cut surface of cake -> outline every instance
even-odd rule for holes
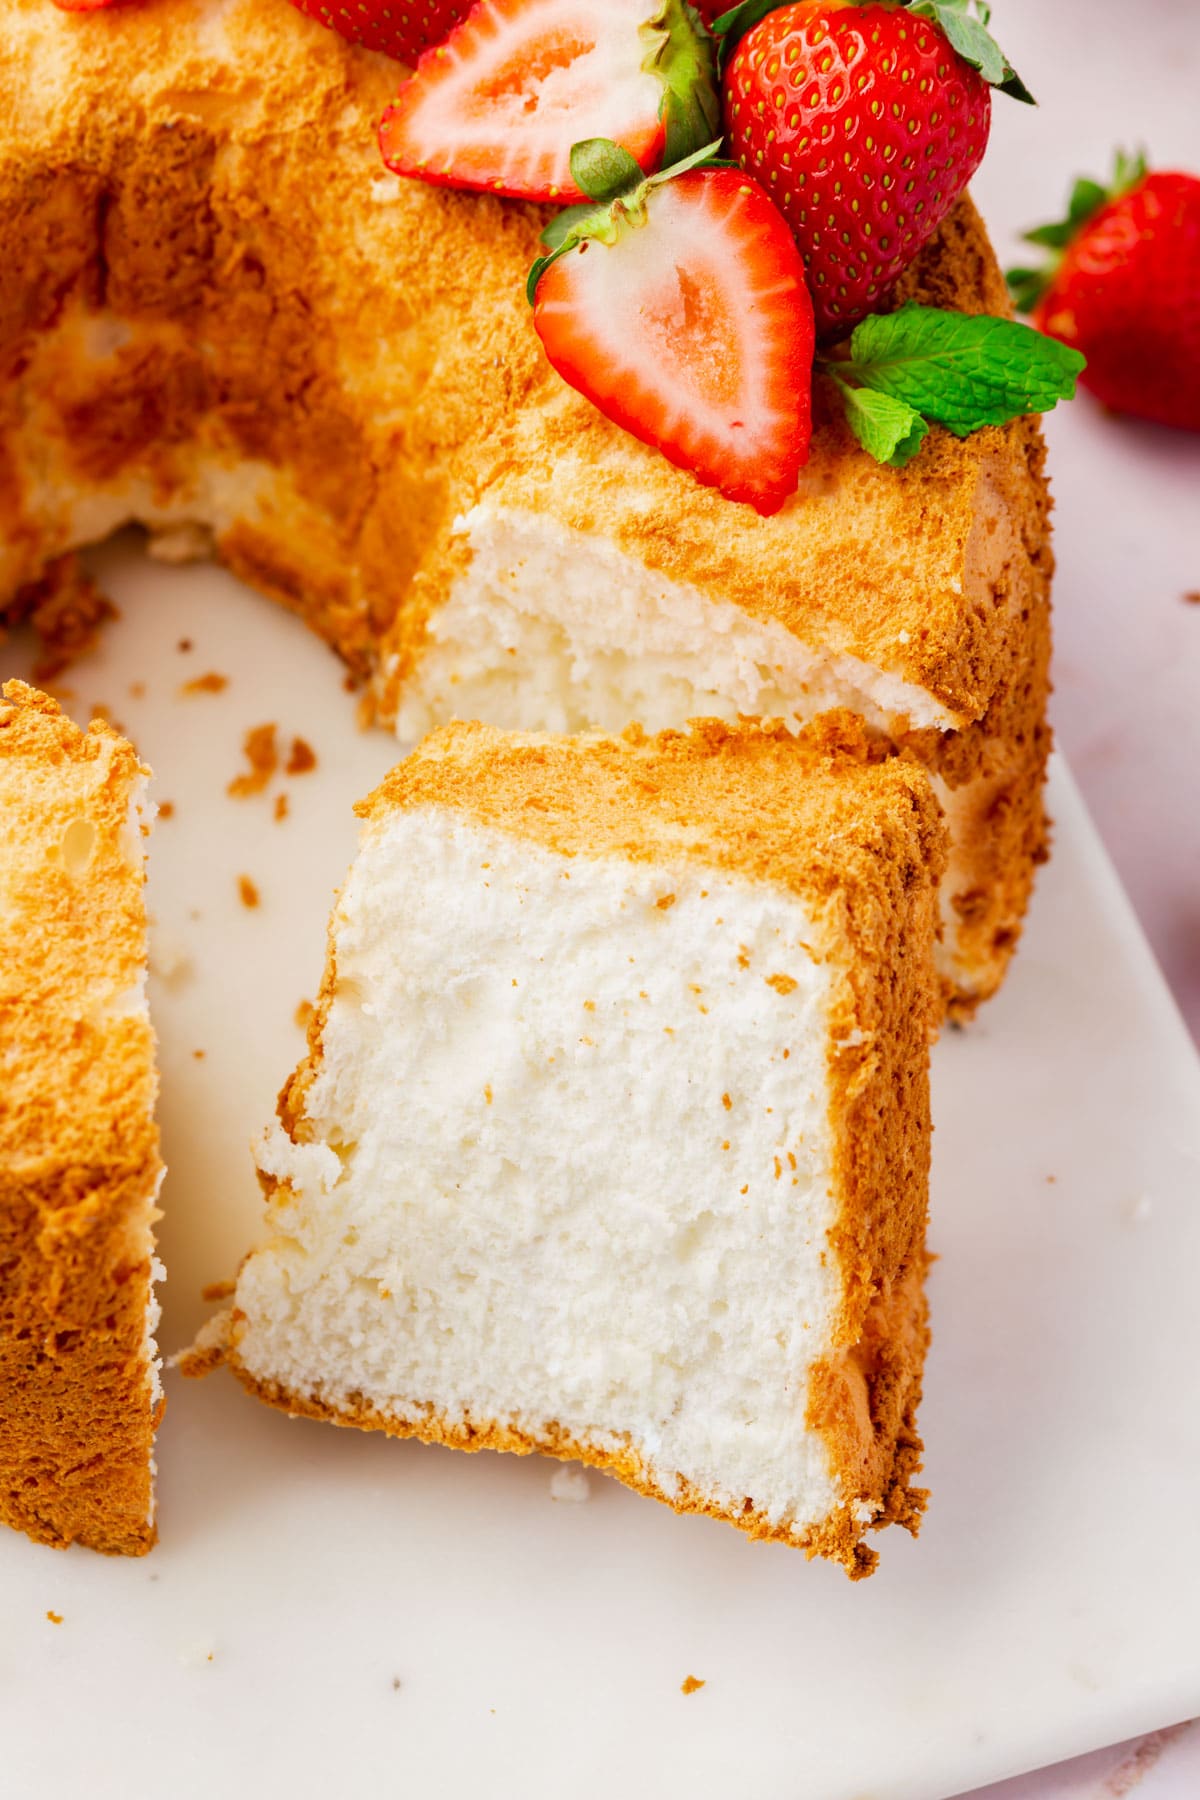
[[[916,1410],[927,1331],[923,1290],[929,1142],[928,1047],[937,1004],[932,951],[944,828],[925,772],[903,759],[870,760],[861,725],[844,714],[793,738],[783,728],[696,721],[689,732],[570,740],[462,724],[435,732],[362,806],[362,845],[333,913],[324,983],[302,1062],[259,1153],[270,1237],[242,1264],[233,1305],[192,1360],[200,1373],[215,1345],[248,1388],[283,1409],[471,1450],[542,1451],[606,1468],[642,1493],[869,1571],[868,1527],[918,1519]]]
[[[43,1543],[139,1554],[154,1543],[153,1435],[162,1407],[154,1333],[157,1319],[153,1225],[162,1170],[153,1113],[156,1089],[154,1042],[145,1003],[146,923],[143,893],[147,772],[128,743],[100,721],[83,733],[45,695],[12,681],[0,697],[0,1129],[0,1517]]]
[[[1044,844],[1049,551],[1040,430],[1030,419],[958,440],[937,428],[906,469],[882,468],[853,442],[829,383],[817,380],[813,452],[798,494],[771,520],[704,488],[603,418],[549,369],[531,327],[523,285],[545,216],[532,207],[395,178],[380,166],[375,127],[400,78],[397,64],[346,44],[282,0],[167,0],[73,16],[39,0],[10,0],[0,52],[0,90],[10,131],[0,146],[0,216],[11,251],[0,276],[0,606],[65,552],[135,519],[157,530],[198,523],[233,571],[302,614],[371,684],[379,715],[408,739],[456,715],[521,730],[662,729],[697,715],[807,718],[834,705],[851,707],[889,744],[912,751],[939,782],[953,837],[939,966],[951,1002],[964,1012],[999,985]],[[970,312],[1007,313],[1005,288],[976,212],[964,199],[893,295]]]

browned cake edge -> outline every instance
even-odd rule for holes
[[[48,1545],[83,1544],[102,1551],[142,1554],[154,1544],[152,1443],[163,1402],[151,1403],[153,1372],[147,1352],[147,1323],[152,1304],[154,1200],[161,1172],[153,1107],[156,1084],[151,1027],[141,1016],[104,1017],[105,1003],[127,991],[145,966],[146,934],[142,871],[127,860],[128,809],[146,772],[130,745],[100,721],[83,734],[48,697],[10,681],[0,704],[0,762],[42,772],[35,812],[6,807],[5,837],[48,849],[34,876],[18,883],[0,958],[0,1059],[6,1063],[0,1115],[0,1519]],[[86,880],[74,878],[55,845],[67,825],[82,817],[96,832]]]

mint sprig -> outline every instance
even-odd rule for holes
[[[878,460],[900,467],[917,451],[926,432],[917,430],[925,421],[937,422],[960,438],[987,425],[998,425],[1025,414],[1052,410],[1059,400],[1073,397],[1078,376],[1085,366],[1084,356],[1029,327],[989,316],[971,316],[910,302],[893,314],[872,314],[856,327],[849,341],[849,358],[817,361],[818,372],[831,376],[847,401],[847,420],[859,441]],[[885,396],[890,407],[864,396]]]
[[[1066,249],[1090,218],[1103,206],[1128,192],[1146,177],[1148,166],[1146,155],[1142,150],[1131,154],[1119,149],[1115,157],[1113,174],[1107,186],[1089,178],[1078,178],[1073,185],[1065,218],[1033,228],[1023,235],[1023,241],[1050,252],[1040,265],[1014,267],[1005,272],[1013,302],[1020,312],[1031,312],[1055,279]]]
[[[900,0],[912,14],[927,18],[939,27],[956,53],[999,91],[1028,104],[1037,103],[989,31],[991,9],[988,0]],[[788,0],[742,0],[714,20],[712,30],[720,45],[718,61],[722,73],[742,37]]]

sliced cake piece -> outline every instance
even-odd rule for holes
[[[0,1519],[53,1546],[77,1541],[102,1551],[141,1554],[154,1543],[153,1435],[162,1407],[156,1347],[154,1224],[162,1168],[153,1111],[156,1092],[154,1042],[145,1002],[146,922],[143,894],[147,772],[130,745],[102,722],[80,732],[52,700],[19,682],[8,683],[0,700],[0,1350]]]
[[[245,1385],[282,1409],[472,1450],[543,1451],[607,1469],[641,1492],[868,1571],[876,1557],[861,1542],[867,1526],[916,1520],[923,1497],[909,1486],[921,1449],[913,1426],[927,1332],[923,1288],[929,1130],[927,1066],[936,990],[932,959],[943,828],[926,774],[906,760],[869,761],[863,728],[844,715],[793,740],[784,729],[705,722],[654,738],[564,739],[462,724],[435,732],[362,806],[362,846],[332,917],[327,971],[305,1059],[287,1087],[260,1156],[271,1237],[240,1270],[225,1353]]]

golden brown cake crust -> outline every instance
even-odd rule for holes
[[[854,1577],[869,1573],[877,1557],[862,1541],[867,1524],[902,1523],[915,1531],[925,1496],[911,1485],[922,1451],[914,1422],[928,1331],[923,1290],[929,1147],[928,1047],[938,1007],[932,955],[945,831],[927,777],[914,763],[883,757],[852,714],[829,714],[794,739],[782,726],[694,721],[688,731],[576,739],[502,733],[478,724],[458,724],[434,733],[358,809],[368,832],[399,808],[444,808],[563,856],[696,864],[742,879],[780,884],[802,897],[819,933],[813,954],[833,964],[829,1065],[837,1219],[829,1241],[843,1273],[831,1355],[812,1374],[807,1423],[825,1437],[844,1502],[802,1540],[804,1549],[842,1562]],[[238,1356],[245,1315],[234,1306],[222,1352],[246,1387],[282,1410],[464,1448],[536,1451],[582,1460],[677,1508],[725,1519],[751,1535],[798,1541],[750,1505],[734,1513],[686,1483],[676,1495],[665,1494],[630,1446],[616,1452],[577,1440],[554,1421],[531,1433],[489,1420],[453,1421],[418,1406],[399,1418],[358,1399],[336,1404],[263,1379]],[[323,1057],[323,1033],[339,978],[332,926],[325,977],[309,1030],[309,1053],[280,1095],[280,1119],[295,1142],[312,1138],[304,1101]],[[223,1354],[210,1335],[183,1369],[204,1375]]]
[[[152,1034],[146,1017],[123,1008],[146,970],[142,859],[131,847],[130,810],[146,773],[129,744],[99,721],[84,734],[44,695],[11,681],[0,698],[0,809],[6,836],[0,855],[0,1232],[0,1518],[50,1545],[79,1541],[100,1550],[142,1553],[153,1543],[151,1468],[153,1433],[162,1405],[152,1405],[147,1340],[155,1192],[161,1169],[153,1110],[156,1085]]]

